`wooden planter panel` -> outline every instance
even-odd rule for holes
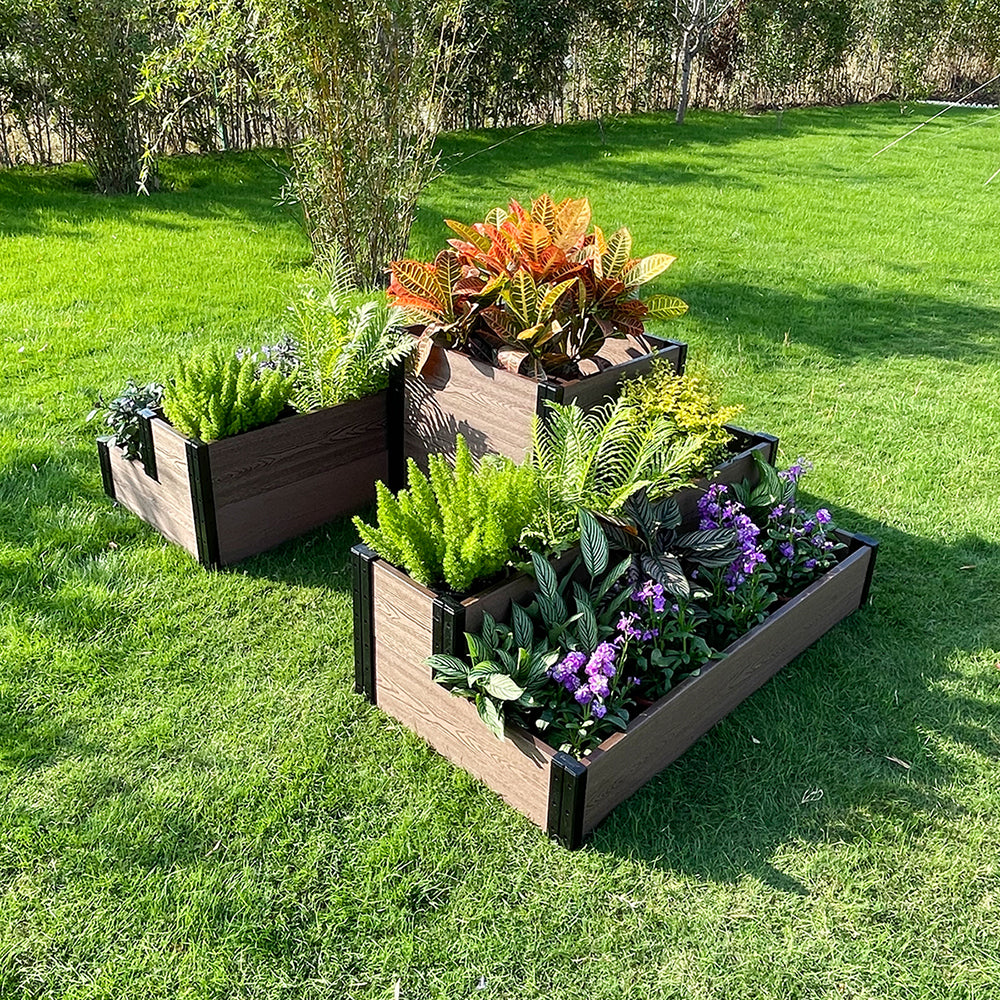
[[[376,703],[381,708],[433,746],[438,752],[487,784],[514,807],[535,822],[544,825],[548,804],[549,766],[554,751],[519,730],[510,730],[510,740],[482,740],[483,723],[471,702],[455,696],[432,680],[430,670],[423,662],[434,650],[436,595],[381,560],[372,565],[373,592],[374,658],[377,665]]]
[[[606,816],[830,628],[866,602],[878,544],[870,538],[841,533],[850,550],[837,566],[724,651],[725,655],[635,718],[625,732],[613,735],[582,762],[557,751],[538,738],[515,727],[508,727],[506,741],[498,741],[481,721],[473,705],[434,682],[424,660],[435,651],[462,655],[461,632],[478,629],[484,610],[505,619],[512,601],[525,598],[535,583],[524,575],[460,603],[414,583],[406,574],[382,561],[363,545],[354,548],[356,673],[358,690],[452,761],[485,783],[519,811],[565,845],[573,848]]]
[[[439,452],[453,458],[456,433],[463,434],[474,457],[497,452],[520,462],[526,455],[532,443],[532,422],[536,413],[544,413],[543,401],[574,402],[586,409],[618,396],[622,381],[647,373],[656,360],[668,360],[679,374],[683,370],[687,345],[648,337],[654,349],[644,355],[611,341],[615,366],[576,381],[559,384],[544,383],[500,369],[451,350],[436,350],[421,376],[407,373],[400,387],[403,425],[402,451],[390,460],[393,485],[401,485],[406,458],[412,457],[424,468],[428,454]]]
[[[210,444],[185,439],[161,417],[147,413],[145,435],[151,458],[145,462],[123,460],[119,449],[100,444],[102,468],[107,464],[105,491],[209,567],[227,565],[270,548],[337,517],[356,511],[374,498],[374,481],[388,477],[386,435],[386,392],[313,413],[290,416],[268,426]]]
[[[586,788],[582,827],[584,836],[621,803],[672,762],[780,670],[861,605],[866,597],[866,585],[875,555],[875,548],[861,542],[842,562],[725,650],[723,658],[707,666],[699,676],[685,681],[634,719],[626,731],[612,736],[584,760]]]
[[[185,440],[165,424],[156,421],[151,428],[152,442],[157,458],[157,479],[150,477],[139,460],[126,460],[120,449],[104,439],[99,443],[103,461],[108,461],[112,486],[105,482],[106,492],[120,503],[159,531],[163,536],[197,557],[198,544],[191,495]]]

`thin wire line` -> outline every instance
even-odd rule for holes
[[[874,154],[872,158],[876,157],[936,119],[954,107],[960,106],[962,102],[990,85],[1000,79],[999,73],[995,77],[985,83],[946,107],[929,119],[921,123],[903,135],[894,140]]]

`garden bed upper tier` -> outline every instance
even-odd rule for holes
[[[532,444],[532,422],[535,414],[545,417],[545,402],[573,403],[586,410],[618,397],[622,382],[646,374],[657,360],[669,363],[677,374],[683,374],[687,345],[646,335],[638,339],[606,341],[600,357],[611,364],[605,369],[575,380],[538,380],[495,367],[454,350],[435,348],[421,375],[408,372],[389,391],[395,395],[389,406],[401,411],[404,430],[400,448],[390,447],[390,483],[394,489],[405,485],[405,459],[412,457],[425,469],[427,455],[438,452],[454,458],[456,433],[464,436],[474,457],[496,452],[519,462],[525,458]]]

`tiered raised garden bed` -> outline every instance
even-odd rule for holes
[[[872,538],[841,532],[846,548],[837,565],[724,651],[724,655],[637,716],[625,731],[609,738],[583,762],[559,752],[531,733],[509,726],[505,741],[498,741],[483,724],[473,705],[435,683],[425,659],[436,652],[464,656],[463,632],[476,632],[486,611],[501,621],[508,617],[511,603],[528,597],[536,585],[530,577],[521,574],[463,600],[422,586],[362,545],[353,549],[356,690],[430,743],[437,751],[487,784],[513,806],[565,845],[576,848],[601,820],[836,623],[866,603],[878,545]],[[749,452],[756,449],[773,457],[776,440],[746,436],[743,450],[716,472],[716,479],[730,483],[753,477],[756,466]],[[702,482],[675,495],[682,510],[691,515],[705,486]]]
[[[573,403],[586,410],[618,397],[622,382],[646,374],[657,360],[669,363],[677,374],[683,373],[688,345],[647,335],[642,338],[606,340],[601,356],[611,366],[579,379],[565,381],[550,379],[543,382],[501,369],[456,351],[436,348],[420,376],[409,372],[393,384],[390,408],[402,424],[401,448],[391,448],[391,474],[393,486],[403,486],[406,459],[412,457],[424,468],[428,454],[441,453],[453,458],[456,434],[462,433],[475,457],[497,452],[519,462],[525,458],[532,443],[532,421],[536,414],[545,417],[545,402]]]
[[[149,410],[143,413],[143,460],[128,461],[108,437],[99,439],[98,446],[105,492],[209,567],[222,567],[266,550],[337,517],[356,511],[374,498],[374,481],[387,477],[387,392],[315,412],[288,416],[268,426],[208,444],[183,437],[163,417]]]

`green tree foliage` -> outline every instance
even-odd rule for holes
[[[405,251],[417,198],[434,172],[437,156],[434,147],[446,100],[464,62],[456,41],[461,12],[460,0],[183,0],[170,44],[161,46],[146,64],[144,96],[159,106],[166,122],[176,113],[177,80],[199,78],[225,88],[231,80],[221,71],[237,56],[257,67],[256,89],[291,119],[299,137],[292,147],[295,171],[290,191],[301,206],[305,226],[317,257],[323,260],[338,246],[348,255],[355,281],[370,288],[383,284],[386,263]]]
[[[294,378],[272,370],[259,371],[253,355],[239,359],[226,355],[212,347],[180,360],[175,377],[166,387],[163,399],[164,414],[174,427],[185,436],[207,442],[228,437],[274,422],[289,403]]]
[[[84,158],[92,169],[99,189],[105,193],[136,193],[144,142],[140,112],[133,102],[139,82],[139,70],[157,24],[163,24],[162,9],[156,0],[64,0],[58,4],[45,0],[0,0],[0,37],[6,40],[6,68],[20,67],[21,83],[43,88],[59,114],[69,118],[78,133]]]

